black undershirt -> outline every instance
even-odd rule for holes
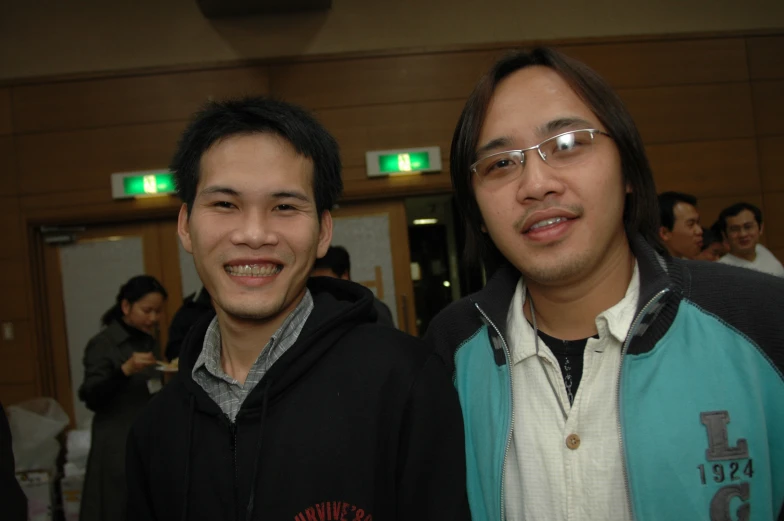
[[[570,403],[574,402],[572,397],[576,396],[583,372],[584,358],[584,353],[588,338],[577,340],[562,340],[551,336],[541,331],[538,331],[539,338],[544,341],[559,363],[568,395],[569,384],[571,380],[571,390]],[[597,334],[590,338],[598,338]]]

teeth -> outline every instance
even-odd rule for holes
[[[563,217],[556,217],[548,219],[536,223],[528,229],[531,230],[554,224],[561,222],[567,221],[567,218]]]
[[[246,265],[242,266],[226,266],[225,269],[228,274],[236,276],[267,277],[277,274],[282,269],[281,266],[275,265]]]

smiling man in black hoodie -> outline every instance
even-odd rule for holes
[[[327,251],[333,230],[330,210],[342,188],[338,147],[331,135],[306,112],[288,104],[257,97],[205,105],[182,136],[172,166],[183,203],[179,218],[179,235],[215,305],[216,314],[201,319],[186,337],[180,355],[179,374],[144,411],[128,438],[128,520],[321,520],[372,521],[414,519],[443,520],[467,519],[462,421],[457,395],[443,366],[418,340],[392,329],[374,325],[373,295],[359,284],[335,279],[307,280],[315,259]]]

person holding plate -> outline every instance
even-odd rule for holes
[[[101,318],[103,329],[88,342],[83,358],[85,378],[79,390],[79,397],[95,414],[92,427],[92,440],[84,484],[80,514],[80,521],[122,521],[125,517],[125,450],[127,437],[134,420],[150,399],[162,386],[161,372],[156,370],[158,351],[155,334],[167,295],[165,288],[153,276],[141,275],[130,279],[120,289],[115,303]]]

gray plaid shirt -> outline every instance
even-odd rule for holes
[[[270,339],[249,371],[244,385],[225,373],[221,363],[221,336],[217,316],[211,321],[205,336],[202,350],[192,370],[192,377],[216,403],[233,423],[244,401],[270,368],[296,341],[306,321],[314,307],[313,300],[308,289],[301,301]]]

